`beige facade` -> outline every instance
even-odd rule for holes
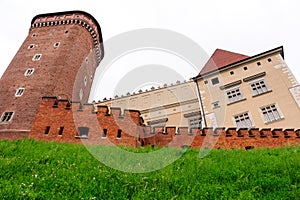
[[[238,61],[224,66],[216,64],[212,67],[210,72],[207,68],[204,73],[194,78],[201,90],[201,99],[205,114],[205,119],[208,126],[234,127],[243,128],[291,128],[289,127],[299,128],[300,124],[298,116],[300,115],[299,102],[299,84],[284,61],[283,48],[280,47],[255,56],[239,59],[237,54]]]
[[[165,85],[161,87],[157,88],[152,87],[150,91],[141,91],[141,90],[137,93],[130,94],[106,101],[99,102],[94,105],[106,105],[109,107],[120,107],[124,112],[124,109],[134,110],[138,110],[140,111],[146,125],[155,126],[188,127],[201,127],[201,119],[199,107],[199,103],[197,95],[196,86],[195,82],[191,81],[189,81],[182,83],[178,82],[169,86]]]
[[[271,50],[251,57],[235,53],[217,49],[210,59],[200,72],[198,76],[193,78],[194,82],[190,81],[160,88],[150,90],[107,101],[100,102],[95,105],[106,105],[110,107],[120,107],[124,109],[140,110],[146,125],[157,126],[194,127],[216,127],[261,128],[300,128],[300,123],[298,117],[300,114],[300,86],[284,61],[283,47],[279,47]],[[200,113],[205,113],[204,117]]]

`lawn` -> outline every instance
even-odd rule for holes
[[[199,149],[189,149],[177,160],[168,166],[152,172],[144,173],[126,173],[106,166],[93,157],[83,145],[66,144],[62,143],[41,142],[32,140],[6,141],[1,140],[0,145],[0,199],[300,199],[300,147],[290,147],[271,149],[238,150],[232,149],[227,150],[219,149],[213,150],[203,158],[199,158]],[[122,148],[128,151],[136,153],[150,153],[161,149],[148,147],[143,149],[136,149]],[[97,146],[98,151],[113,151],[118,147],[109,147]],[[156,157],[156,159],[164,159]]]

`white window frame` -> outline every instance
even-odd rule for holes
[[[253,96],[255,96],[263,94],[269,92],[270,90],[267,84],[266,83],[265,79],[260,79],[258,80],[257,80],[249,82],[249,86],[252,92]]]
[[[277,104],[275,103],[273,104],[271,104],[266,106],[260,107],[260,109],[264,123],[266,124],[274,122],[280,120],[284,118],[281,114],[280,110]]]
[[[32,59],[33,61],[37,61],[41,59],[42,55],[43,54],[35,54]]]
[[[202,119],[198,117],[199,118],[193,118],[189,119],[189,128],[201,128],[202,124]]]
[[[35,44],[30,44],[28,47],[28,49],[33,49],[35,46]]]
[[[13,117],[14,113],[15,112],[9,111],[7,112],[3,112],[2,117],[1,115],[0,123],[6,123],[11,121]]]
[[[228,103],[229,104],[236,102],[237,102],[244,99],[243,95],[239,87],[234,87],[236,88],[232,88],[225,91],[227,97]]]
[[[16,97],[20,97],[24,94],[25,90],[25,88],[18,88],[16,91],[15,95]]]
[[[236,125],[237,128],[249,128],[253,127],[253,121],[251,119],[250,113],[248,112],[243,112],[245,113],[241,113],[233,116],[233,120]]]
[[[35,69],[33,68],[29,68],[25,71],[24,75],[27,76],[29,76],[33,74]]]

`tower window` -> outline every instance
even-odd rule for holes
[[[42,55],[43,54],[35,54],[32,59],[33,61],[37,61],[41,59]]]
[[[36,37],[37,35],[38,34],[34,33],[33,32],[32,37]]]
[[[60,46],[60,42],[56,42],[56,44],[55,42],[53,46],[55,47],[59,47]]]
[[[260,66],[261,66],[261,62],[257,62],[257,65]]]
[[[34,44],[30,44],[28,47],[28,49],[32,49],[36,46]]]
[[[33,74],[34,70],[34,68],[29,68],[29,70],[28,68],[24,74],[25,76],[29,76]]]
[[[87,83],[87,77],[85,75],[84,80],[84,84],[86,87]]]
[[[89,128],[87,127],[78,127],[79,138],[85,139],[88,138],[89,130]]]
[[[11,120],[13,116],[14,112],[4,112],[1,117],[1,122],[7,122],[11,121]]]
[[[17,90],[15,94],[16,97],[19,97],[23,95],[25,90],[25,88],[21,88],[17,89]]]
[[[272,62],[272,59],[270,58],[268,58],[268,62]]]

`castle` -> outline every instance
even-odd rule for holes
[[[219,148],[272,147],[300,144],[300,128],[297,116],[300,114],[300,87],[284,61],[283,47],[279,47],[251,57],[223,50],[217,49],[196,77],[182,83],[178,82],[170,86],[165,85],[157,88],[107,100],[92,103],[88,103],[89,96],[96,69],[104,55],[103,41],[100,26],[94,17],[82,11],[63,12],[37,15],[32,20],[30,29],[27,37],[0,80],[1,103],[0,108],[0,139],[6,139],[33,138],[38,140],[93,144],[140,146],[150,145],[180,147],[185,146],[199,147],[212,146]]]

